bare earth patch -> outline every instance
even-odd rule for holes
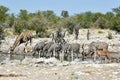
[[[51,63],[53,62],[48,63],[42,62],[44,63],[39,63],[27,64],[17,63],[13,65],[7,64],[1,64],[0,67],[0,80],[120,80],[120,64],[116,63],[104,64],[96,64],[92,62],[74,62],[76,61],[70,62],[65,62],[61,63],[58,61],[59,62],[55,62]],[[14,63],[13,61],[12,63]]]

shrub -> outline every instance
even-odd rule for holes
[[[117,31],[115,32],[120,32],[120,25],[115,25],[117,26],[112,26],[111,29]]]
[[[85,21],[81,21],[80,24],[82,28],[89,28],[93,25],[91,24],[93,23]]]
[[[107,27],[107,23],[108,21],[104,18],[103,17],[99,17],[94,24],[94,26],[99,27],[97,28],[105,29]]]
[[[111,30],[115,30],[116,32],[120,32],[120,18],[116,17],[114,17],[114,19],[113,17],[111,21],[110,21],[108,26],[109,26]]]
[[[45,37],[47,34],[46,30],[48,29],[44,26],[42,25],[40,26],[36,26],[35,29],[37,38],[38,37]]]
[[[5,39],[4,38],[4,34],[3,36],[4,33],[4,31],[1,25],[0,27],[0,43],[1,45],[1,40]]]
[[[112,33],[109,32],[107,38],[109,39],[113,39]]]
[[[73,29],[75,25],[74,23],[70,22],[66,24],[66,27],[69,33],[72,34],[73,34]]]
[[[102,34],[104,32],[102,31],[98,31],[99,34]]]

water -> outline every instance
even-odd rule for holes
[[[24,56],[24,54],[16,54],[18,55],[14,54],[12,56],[12,60],[22,60],[26,57],[32,57],[32,54],[31,56],[28,52],[28,55],[27,52]],[[8,54],[6,54],[2,52],[0,52],[0,61],[1,63],[4,59],[5,60],[11,56]],[[118,54],[115,56],[115,52],[114,54],[115,58],[117,55],[118,60],[117,61],[115,60],[112,62],[118,62],[119,64],[120,60],[119,56],[120,57]],[[85,61],[92,61],[94,60],[90,58],[86,58]],[[35,58],[39,58],[37,53],[34,57]],[[100,60],[98,59],[95,61],[98,62]],[[80,62],[79,61],[79,60],[76,59],[76,61]],[[111,52],[111,57],[113,55]],[[80,61],[82,61],[81,59],[80,57]]]
[[[14,55],[16,54],[12,55],[12,60],[22,60],[26,57],[23,55]],[[1,61],[8,59],[6,58],[10,58],[10,55],[8,54],[0,54],[0,62],[3,62]]]
[[[0,53],[0,62],[1,62],[7,58],[5,55],[1,55]]]

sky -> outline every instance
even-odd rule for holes
[[[69,13],[69,15],[72,15],[88,11],[94,12],[98,12],[105,13],[109,11],[113,11],[110,9],[120,6],[120,0],[0,0],[0,5],[2,5],[8,7],[10,9],[8,13],[11,13],[18,14],[20,9],[25,9],[29,12],[31,13],[36,12],[39,10],[44,11],[48,10],[52,10],[54,11],[56,15],[60,16],[62,10],[67,10]]]

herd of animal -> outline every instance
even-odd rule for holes
[[[91,57],[91,58],[94,57],[94,61],[96,61],[97,54],[99,58],[102,62],[103,55],[104,56],[109,60],[110,63],[111,61],[111,59],[110,54],[108,50],[108,44],[104,42],[91,42],[87,51],[84,50],[84,44],[80,45],[79,43],[69,43],[65,42],[58,44],[60,43],[50,42],[46,43],[42,41],[40,42],[38,42],[34,47],[32,53],[33,51],[33,56],[35,56],[35,54],[39,54],[39,57],[47,57],[45,58],[54,57],[60,59],[61,63],[63,60],[72,61],[76,58],[82,58],[83,61],[89,54]]]
[[[106,56],[104,57],[108,59],[108,62],[111,62],[112,61],[111,58],[110,54],[108,50],[108,44],[104,42],[92,42],[90,43],[87,51],[84,49],[85,45],[84,44],[74,43],[69,43],[66,41],[65,41],[63,37],[61,38],[62,37],[57,37],[55,38],[50,42],[47,42],[47,43],[43,41],[36,43],[37,44],[33,47],[32,52],[33,57],[37,54],[39,54],[39,57],[44,57],[48,58],[53,57],[58,58],[62,63],[65,60],[69,61],[73,61],[76,58],[82,58],[82,60],[85,60],[89,54],[90,55],[92,59],[93,56],[93,60],[96,61],[97,56],[101,61],[101,63],[104,56]],[[28,42],[30,41],[31,44],[32,42],[32,32],[28,30],[24,31],[16,38],[16,39],[13,45],[13,46],[10,47],[9,52],[12,56],[12,54],[15,48],[21,44],[22,43],[26,43],[25,47],[26,45],[27,47]]]

